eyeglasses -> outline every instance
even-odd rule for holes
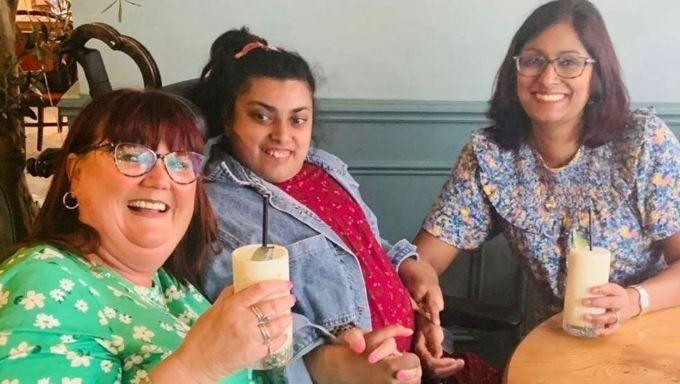
[[[195,181],[201,173],[202,168],[205,158],[203,155],[189,151],[182,151],[172,152],[165,154],[159,154],[144,145],[135,143],[119,143],[115,144],[108,142],[99,144],[90,148],[92,150],[106,148],[113,153],[116,166],[119,172],[126,176],[135,177],[143,176],[151,171],[155,165],[157,160],[161,159],[164,165],[166,171],[171,179],[178,184],[189,184]]]
[[[554,59],[549,59],[543,56],[535,54],[525,54],[513,57],[516,63],[516,69],[520,75],[531,77],[536,77],[542,74],[548,64],[553,64],[555,72],[559,77],[569,79],[580,77],[583,73],[587,65],[596,63],[596,60],[590,58],[567,54],[558,57]]]

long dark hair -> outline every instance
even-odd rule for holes
[[[496,77],[494,92],[487,115],[495,124],[487,130],[504,149],[515,149],[529,135],[531,128],[531,121],[517,98],[516,68],[513,57],[519,54],[525,44],[556,23],[563,22],[570,23],[591,57],[596,60],[590,87],[590,99],[584,110],[582,121],[583,131],[582,141],[586,146],[596,147],[617,138],[625,127],[629,117],[629,97],[621,76],[620,65],[604,21],[600,13],[589,0],[556,0],[545,4],[536,9],[524,22],[514,36],[506,55]]]
[[[96,98],[82,110],[70,128],[62,149],[63,153],[47,194],[44,204],[28,237],[27,244],[48,243],[81,255],[94,252],[100,246],[100,238],[95,229],[78,220],[78,210],[67,210],[61,200],[70,189],[70,183],[66,168],[66,160],[69,153],[79,154],[86,153],[91,147],[104,141],[140,143],[155,149],[162,140],[173,150],[187,150],[202,153],[204,142],[197,128],[201,123],[200,118],[192,109],[189,103],[177,96],[151,90],[141,91],[125,89],[114,91]],[[196,186],[194,213],[186,233],[165,263],[164,268],[181,281],[186,280],[196,285],[199,281],[199,273],[212,245],[217,238],[217,226],[215,216],[208,200],[200,178]]]
[[[209,126],[207,138],[214,137],[224,133],[227,142],[229,135],[229,129],[233,121],[235,104],[238,95],[248,90],[251,79],[259,77],[266,77],[283,80],[299,80],[307,83],[313,98],[316,87],[316,82],[310,66],[301,56],[296,53],[281,49],[256,48],[240,58],[234,58],[247,44],[257,42],[266,46],[268,41],[258,36],[250,33],[246,27],[226,31],[214,41],[210,50],[210,59],[202,71],[199,84],[190,92],[189,97],[205,114]]]

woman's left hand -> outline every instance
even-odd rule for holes
[[[440,324],[439,312],[444,309],[444,303],[442,291],[439,283],[439,279],[437,274],[433,267],[426,261],[420,261],[413,259],[408,259],[401,263],[399,270],[399,275],[415,303],[417,308],[429,315],[431,321],[438,325]]]
[[[599,297],[588,298],[583,300],[583,305],[589,307],[605,308],[606,312],[600,315],[587,314],[583,318],[596,326],[598,335],[608,335],[613,333],[619,328],[620,324],[637,315],[640,311],[638,294],[636,290],[631,288],[627,289],[617,284],[610,283],[591,288],[591,292]]]

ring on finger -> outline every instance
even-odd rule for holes
[[[612,322],[612,326],[613,326],[617,325],[620,321],[620,317],[619,312],[618,310],[614,310],[613,312],[615,320],[613,324]]]
[[[266,324],[260,322],[257,326],[263,338],[264,344],[270,347],[272,340],[271,334]]]
[[[266,324],[270,322],[270,318],[256,305],[254,304],[249,307],[251,311],[256,317],[258,321],[258,324]]]

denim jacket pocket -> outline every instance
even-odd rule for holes
[[[303,315],[311,322],[329,329],[352,322],[357,324],[358,318],[354,301],[353,289],[362,289],[362,287],[353,287],[349,282],[345,262],[339,254],[335,252],[334,246],[323,235],[319,234],[285,246],[290,254],[290,277],[294,284],[293,291],[298,300],[292,310]]]

